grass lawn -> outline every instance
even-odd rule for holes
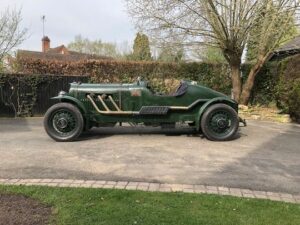
[[[164,193],[120,190],[98,189],[68,188],[38,187],[20,186],[4,186],[0,185],[0,194],[13,193],[22,194],[39,200],[54,207],[53,224],[88,225],[104,224],[109,225],[188,225],[192,224],[197,225],[237,225],[241,224],[246,225],[279,225],[300,224],[300,205],[264,200],[246,199],[227,196],[207,195],[202,194]]]

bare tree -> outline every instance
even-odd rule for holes
[[[286,33],[290,30],[292,25],[291,20],[295,17],[296,12],[299,8],[299,0],[127,0],[127,7],[129,12],[138,28],[144,31],[151,37],[161,41],[172,42],[175,37],[187,46],[202,45],[207,45],[219,48],[222,52],[231,69],[231,73],[234,99],[243,104],[248,104],[250,95],[256,75],[275,49],[279,46]],[[241,71],[242,55],[244,51],[250,35],[255,34],[260,44],[256,46],[257,50],[256,60],[243,85],[242,86]]]
[[[103,41],[99,39],[95,40],[89,40],[88,38],[84,38],[80,35],[76,35],[74,40],[68,44],[68,48],[75,51],[88,54],[111,57],[118,58],[120,54],[119,54],[117,49],[117,45],[114,43],[103,42]]]
[[[21,10],[10,10],[8,7],[6,10],[0,13],[0,61],[2,61],[3,57],[8,53],[15,47],[22,43],[24,41],[27,31],[27,29],[22,29],[20,26],[22,19],[21,14]]]

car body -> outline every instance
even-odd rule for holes
[[[80,135],[82,131],[87,130],[94,126],[113,125],[117,123],[127,122],[137,124],[142,123],[146,125],[155,125],[174,124],[177,122],[185,122],[195,127],[197,131],[201,131],[211,140],[227,140],[232,138],[237,131],[239,123],[238,110],[238,103],[221,93],[200,85],[192,81],[182,81],[174,94],[167,95],[159,94],[153,92],[148,82],[138,79],[136,83],[126,84],[96,84],[72,83],[68,93],[62,91],[58,96],[53,98],[60,101],[49,109],[46,114],[44,122],[45,128],[50,137],[58,141],[70,141],[75,139]],[[209,131],[210,127],[214,130]]]

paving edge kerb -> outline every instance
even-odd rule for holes
[[[59,179],[0,179],[0,185],[13,185],[36,186],[66,187],[83,188],[95,188],[114,189],[135,190],[155,192],[173,192],[196,193],[202,193],[211,194],[226,195],[240,197],[260,199],[266,199],[276,201],[280,201],[292,203],[300,203],[300,195],[294,195],[286,193],[280,193],[264,191],[258,191],[247,189],[233,188],[217,186],[199,185],[177,184],[155,183],[142,182],[118,181],[119,182],[113,181],[85,180]]]

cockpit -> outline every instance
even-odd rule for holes
[[[168,94],[160,93],[155,92],[152,87],[150,82],[149,81],[141,80],[141,78],[138,78],[137,83],[139,86],[143,86],[147,88],[153,95],[164,96],[172,96],[176,97],[181,96],[185,94],[188,88],[188,86],[187,82],[183,81],[180,81],[180,83],[176,89],[176,91],[172,93]]]

